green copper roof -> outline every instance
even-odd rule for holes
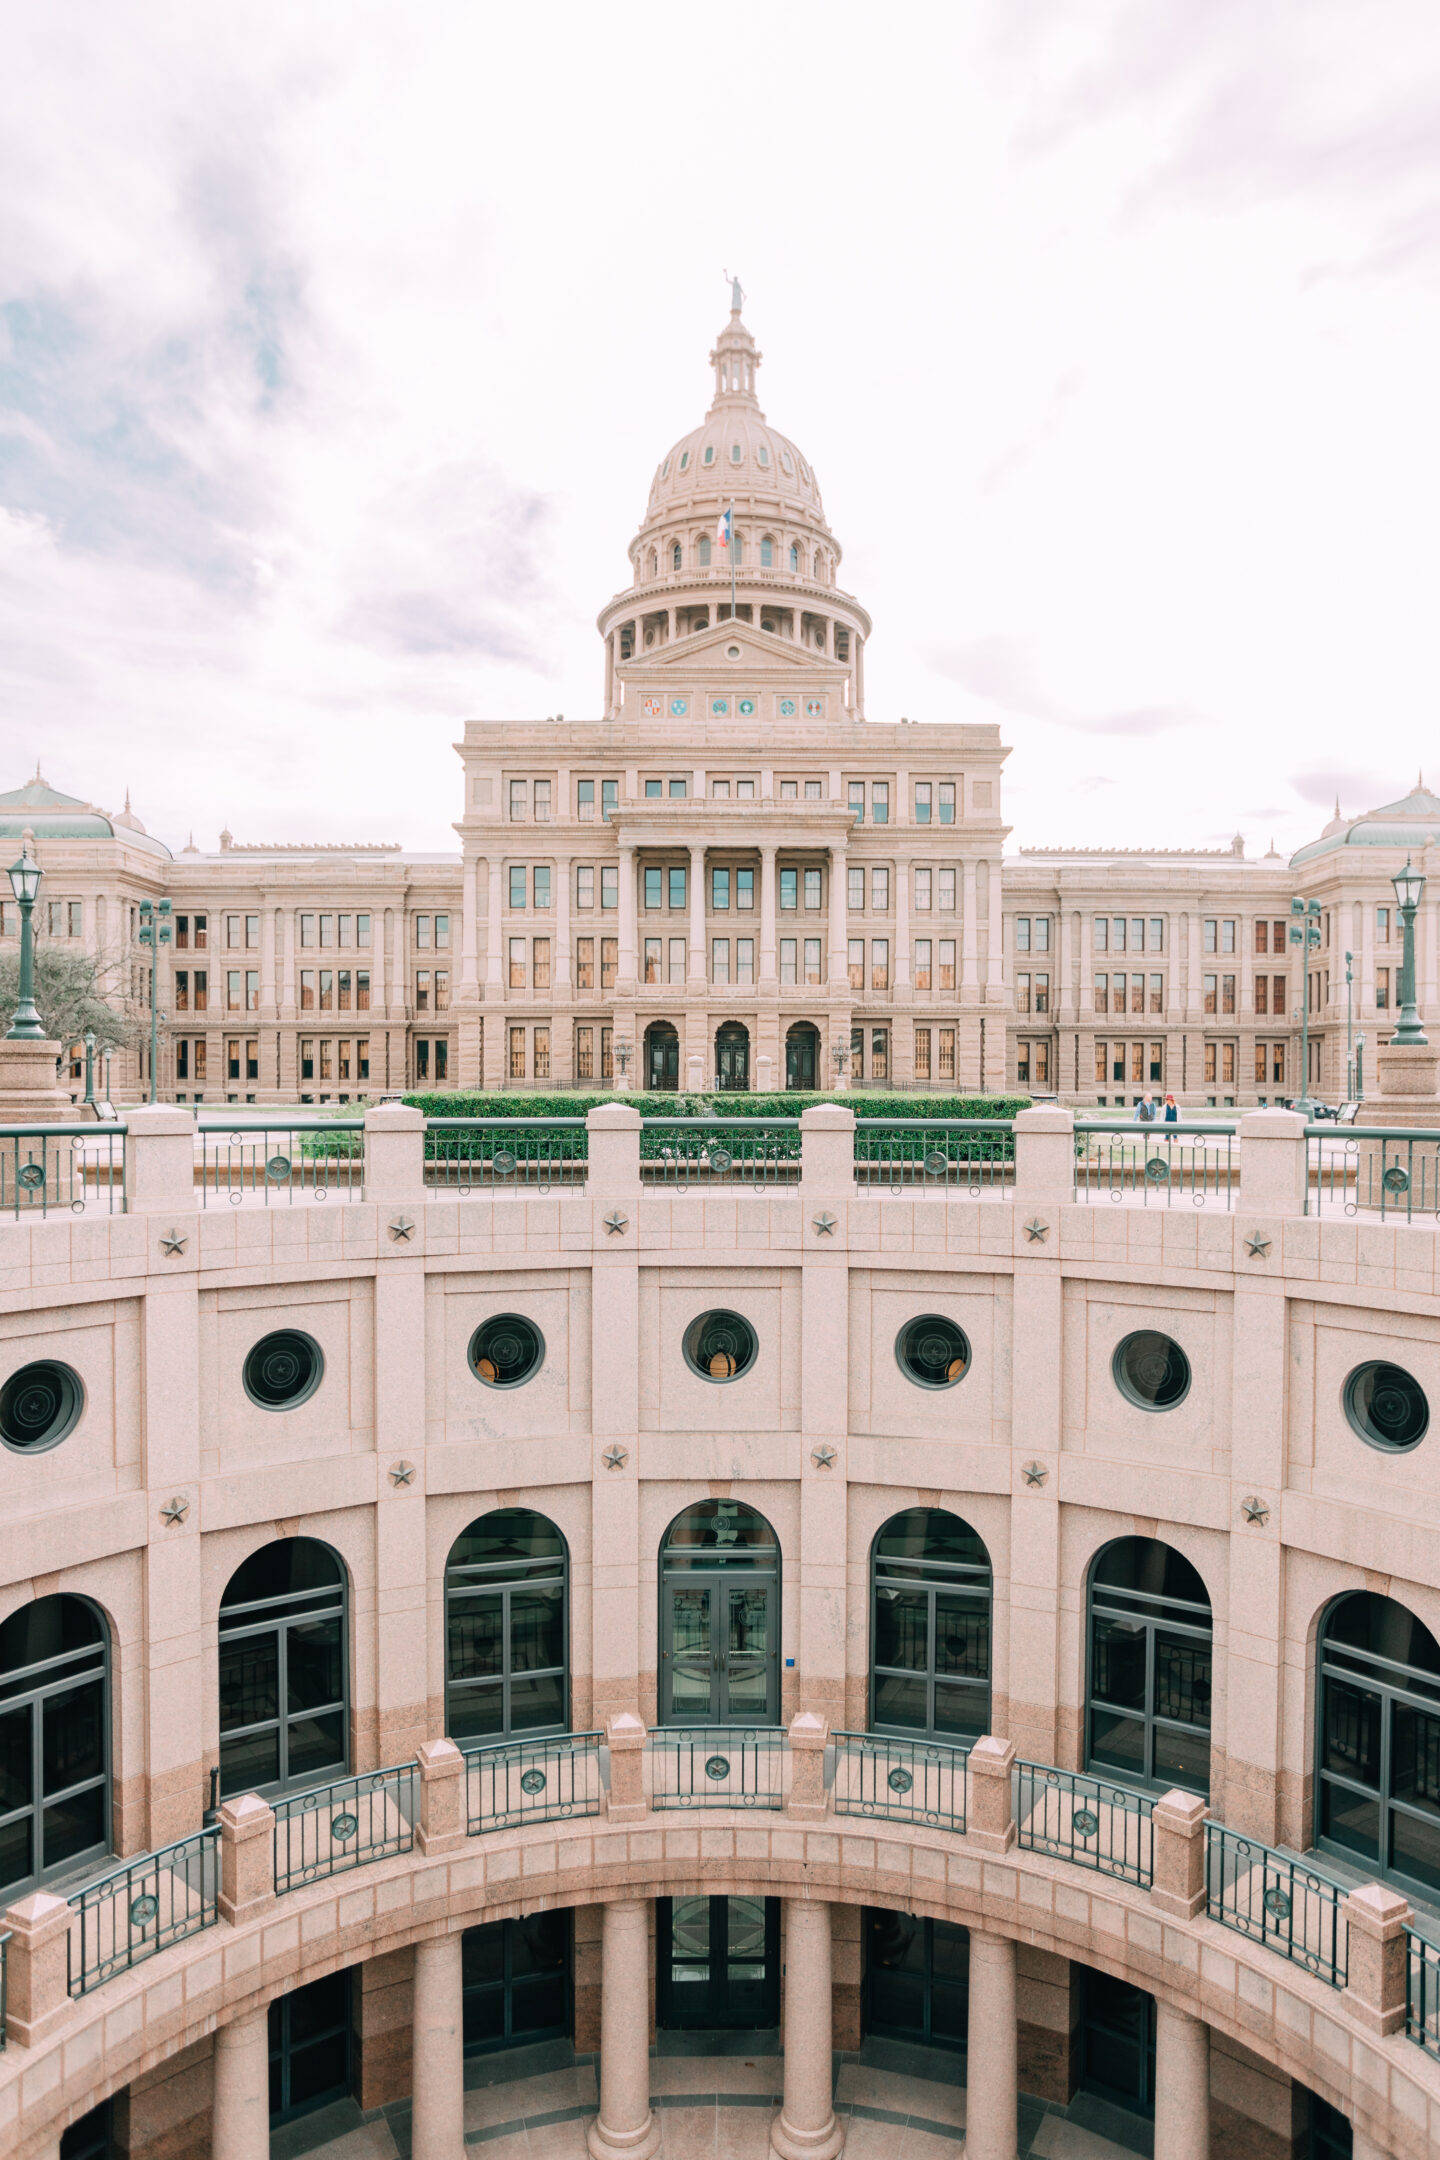
[[[1336,826],[1289,858],[1293,867],[1338,851],[1356,846],[1419,850],[1440,841],[1440,797],[1418,784],[1407,797]]]

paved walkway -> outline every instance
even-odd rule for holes
[[[758,2033],[664,2034],[652,2061],[651,2100],[662,2115],[664,2160],[767,2160],[769,2123],[781,2096],[782,2068],[776,2034]],[[855,2055],[836,2058],[836,2108],[846,2118],[849,2160],[961,2160],[966,2102],[963,2056],[871,2039]],[[559,2041],[466,2060],[465,2132],[467,2145],[484,2149],[484,2160],[587,2160],[583,2127],[597,2106],[596,2061]],[[1021,2096],[1019,2151],[1038,2160],[1124,2160],[1153,2153],[1152,2124],[1084,2094],[1063,2111]],[[409,2102],[399,2103],[364,2117],[354,2102],[345,2100],[273,2133],[272,2160],[410,2160]]]

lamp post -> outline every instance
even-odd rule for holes
[[[836,1072],[836,1092],[845,1091],[847,1087],[847,1067],[850,1055],[850,1044],[838,1036],[832,1045],[832,1058]]]
[[[150,983],[150,1063],[148,1100],[152,1105],[157,1100],[158,974],[158,947],[171,941],[171,903],[167,897],[156,904],[147,899],[140,903],[139,942],[151,950]]]
[[[1347,1024],[1346,1099],[1351,1100],[1354,1094],[1353,1082],[1352,1001],[1353,967],[1353,953],[1347,950],[1344,955],[1345,969]]]
[[[618,1074],[617,1092],[629,1091],[628,1071],[634,1048],[628,1038],[620,1037],[613,1042],[613,1058]]]
[[[1422,872],[1414,870],[1408,857],[1405,866],[1391,878],[1403,926],[1402,958],[1399,989],[1401,1008],[1399,1022],[1391,1039],[1392,1044],[1423,1046],[1427,1044],[1416,1005],[1414,923],[1417,910],[1427,882]]]
[[[84,1099],[87,1104],[94,1104],[94,1075],[96,1038],[93,1030],[88,1030],[84,1038],[85,1060],[85,1092]]]
[[[30,853],[30,832],[23,835],[21,857],[10,869],[8,875],[21,914],[19,997],[14,1015],[6,1036],[6,1040],[46,1040],[45,1029],[34,1002],[34,942],[32,916],[43,872]]]
[[[1308,1095],[1309,1079],[1308,1051],[1310,1008],[1310,954],[1321,942],[1320,903],[1313,899],[1308,902],[1295,896],[1291,902],[1290,945],[1299,948],[1302,967],[1301,1044],[1302,1086],[1294,1107],[1308,1119],[1312,1106]]]

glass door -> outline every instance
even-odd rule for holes
[[[779,1900],[749,1897],[701,1896],[657,1901],[657,2015],[662,2028],[767,2029],[779,2023]]]
[[[686,1582],[666,1584],[665,1640],[662,1645],[661,1723],[772,1723],[778,1717],[779,1679],[772,1581],[696,1580],[693,1573]]]
[[[723,1028],[717,1036],[717,1078],[719,1091],[749,1090],[749,1034],[743,1027]]]
[[[466,1929],[462,1936],[463,2033],[465,2053],[477,2053],[569,2034],[571,2027],[571,1913],[563,1908]]]

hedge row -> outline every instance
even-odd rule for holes
[[[817,1103],[834,1102],[851,1109],[858,1120],[899,1118],[937,1120],[1008,1119],[1032,1105],[1028,1096],[971,1096],[849,1092],[824,1094],[739,1092],[725,1095],[676,1093],[616,1095],[612,1092],[508,1095],[498,1092],[447,1092],[406,1094],[403,1101],[435,1118],[496,1118],[532,1120],[552,1117],[583,1118],[590,1109],[616,1101],[635,1107],[642,1116],[696,1117],[714,1115],[723,1120],[794,1118]]]

